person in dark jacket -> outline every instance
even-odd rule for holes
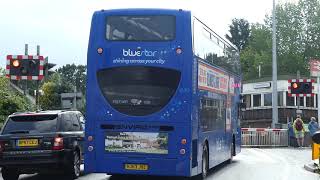
[[[310,138],[318,129],[319,131],[318,123],[316,122],[316,118],[315,117],[311,117],[310,121],[308,125],[308,129],[310,134]]]
[[[293,125],[292,121],[289,121],[288,124],[288,130],[289,142],[289,146],[296,147],[297,145],[297,143],[294,132]]]

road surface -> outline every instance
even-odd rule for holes
[[[305,170],[303,166],[311,162],[311,149],[309,148],[300,149],[288,148],[243,148],[241,153],[235,157],[231,164],[224,164],[212,170],[206,180],[320,180],[320,175]],[[113,177],[103,174],[87,174],[82,176],[77,180],[117,180],[118,178]],[[50,180],[61,179],[61,177],[49,176],[41,176],[36,174],[34,175],[20,175],[20,180]],[[156,180],[175,180],[175,177],[170,178],[164,177],[130,177],[125,179],[140,179],[145,180],[149,179]]]

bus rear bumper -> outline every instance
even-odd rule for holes
[[[158,158],[130,158],[123,158],[109,157],[103,161],[101,159],[96,162],[96,168],[88,168],[87,171],[85,166],[85,171],[89,173],[106,173],[110,175],[117,174],[147,175],[164,176],[179,176],[190,177],[190,160],[186,159],[180,159]],[[125,168],[125,164],[140,164],[149,166],[147,170],[129,170]]]

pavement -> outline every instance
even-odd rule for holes
[[[243,148],[241,153],[235,157],[233,162],[229,165],[225,166],[220,170],[210,175],[208,179],[221,180],[230,180],[234,179],[243,180],[310,180],[319,180],[319,174],[308,171],[304,168],[304,164],[308,164],[313,161],[311,161],[311,148],[294,148],[289,147],[285,148]]]
[[[311,159],[311,148],[247,148],[243,148],[241,153],[234,157],[232,163],[225,163],[211,170],[206,180],[232,180],[236,179],[241,180],[314,180],[319,180],[319,174],[314,172],[313,162]],[[80,177],[76,180],[119,180],[119,178],[104,174],[105,173],[97,173],[87,174],[83,173],[83,165],[81,168],[82,172]],[[63,177],[53,175],[47,176],[42,176],[37,174],[29,175],[20,175],[19,180],[58,180],[56,179],[64,180]],[[180,179],[175,177],[140,177],[131,176],[120,180],[132,180],[136,179],[143,180],[175,180]],[[0,174],[0,180],[3,180],[1,176]]]

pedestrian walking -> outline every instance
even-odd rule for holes
[[[316,121],[316,118],[315,117],[311,117],[310,121],[308,125],[308,128],[310,135],[311,138],[313,134],[319,129],[318,124]]]
[[[315,117],[311,117],[310,120],[309,125],[308,123],[308,128],[311,141],[311,148],[314,149],[314,145],[315,145],[312,140],[312,137],[315,132],[318,131],[319,127],[317,121],[316,123],[316,119]],[[319,160],[314,160],[314,163],[317,163],[318,161]]]
[[[293,123],[294,122],[290,121],[288,123],[288,130],[289,142],[289,146],[294,147],[298,146],[297,145],[297,143],[293,127]]]
[[[302,120],[300,115],[297,115],[297,117],[293,124],[293,127],[297,141],[298,145],[298,147],[302,147],[304,144],[304,134],[305,132],[303,120]]]

